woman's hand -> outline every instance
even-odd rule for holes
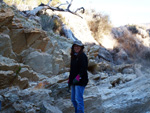
[[[79,74],[78,74],[74,80],[73,81],[74,86],[76,84],[80,81],[81,78]]]

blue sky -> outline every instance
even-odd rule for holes
[[[109,15],[111,21],[114,26],[119,26],[127,24],[137,24],[146,23],[150,23],[150,0],[74,0],[73,3],[72,7],[76,7],[77,8],[82,6],[86,8],[92,8],[96,10],[101,13]],[[64,2],[67,0],[60,0]]]

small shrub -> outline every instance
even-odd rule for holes
[[[137,34],[139,32],[136,25],[130,25],[127,27],[129,31],[130,31],[134,34]]]
[[[21,66],[20,65],[16,71],[16,77],[18,75],[21,70]]]
[[[149,67],[150,65],[150,49],[146,47],[144,47],[140,50],[142,51],[138,51],[140,52],[137,54],[138,59],[137,62],[143,63],[141,64],[145,67]]]
[[[145,54],[145,59],[150,61],[150,51],[147,51]]]
[[[42,14],[41,16],[40,14],[41,21],[42,29],[47,31],[52,30],[53,30],[54,26],[54,23],[52,17],[48,15],[44,14]]]
[[[42,14],[40,15],[41,21],[42,29],[46,31],[48,31],[52,30],[56,33],[60,34],[62,29],[62,22],[60,18],[58,17],[60,16],[54,15],[50,16],[47,14]]]
[[[141,53],[143,54],[141,54],[143,59],[146,60],[150,61],[150,49],[146,49],[148,48],[144,49]]]
[[[65,25],[69,25],[68,24],[66,21],[65,17],[64,17],[60,14],[58,14],[58,16],[61,20],[63,24],[64,23]]]
[[[59,18],[55,17],[54,18],[53,23],[54,21],[54,26],[53,31],[59,34],[60,34],[62,27],[62,22]]]
[[[100,37],[101,39],[102,35],[106,35],[110,33],[111,29],[112,28],[111,23],[109,19],[109,16],[107,15],[103,15],[100,13],[98,13],[94,10],[90,10],[92,11],[87,11],[86,13],[87,15],[91,15],[90,19],[87,20],[88,25],[91,31],[94,38],[98,41]]]

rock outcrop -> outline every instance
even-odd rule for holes
[[[0,8],[1,16],[0,15],[1,28],[0,32],[5,34],[9,35],[13,49],[13,50],[15,53],[19,53],[24,50],[28,48],[28,47],[32,47],[44,51],[49,39],[47,37],[46,33],[40,29],[40,25],[35,22],[36,21],[32,21],[29,19],[24,17],[16,10],[7,6],[3,3],[2,3]]]
[[[53,31],[47,32],[42,30],[40,24],[35,21],[23,16],[16,8],[8,6],[4,3],[0,3],[0,73],[0,100],[2,103],[2,108],[0,112],[5,113],[14,113],[18,112],[25,113],[73,113],[74,111],[70,98],[70,93],[68,90],[68,81],[70,61],[70,49],[72,45],[73,40],[68,39],[52,32]],[[132,63],[129,58],[131,54],[128,54],[127,47],[126,49],[120,46],[118,46],[122,49],[116,49],[112,51],[104,48],[99,45],[89,44],[85,44],[85,53],[87,54],[89,63],[88,69],[89,81],[88,85],[86,87],[84,95],[85,109],[85,113],[146,113],[150,112],[150,78],[149,76],[150,72],[148,67],[145,67],[139,63]],[[83,41],[87,41],[86,38],[91,36],[90,31],[89,33],[86,25],[84,29],[80,29],[80,23],[75,23],[79,29],[74,31],[77,38],[82,37],[82,33],[86,32],[81,40]],[[121,32],[115,29],[114,30],[114,38],[119,40],[123,39],[124,35],[121,28]],[[96,43],[94,39],[90,37],[89,41]],[[128,32],[126,28],[125,34]],[[136,40],[131,40],[134,42]],[[87,23],[84,23],[83,26]]]

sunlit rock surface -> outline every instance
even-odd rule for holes
[[[42,30],[40,24],[35,21],[23,16],[13,7],[9,7],[4,3],[0,3],[0,75],[0,100],[2,103],[1,113],[14,113],[18,112],[25,113],[73,113],[74,111],[70,98],[70,92],[68,92],[68,81],[70,62],[70,52],[73,41],[52,32],[47,32]],[[90,43],[85,45],[85,53],[87,54],[89,63],[88,69],[89,81],[84,93],[85,111],[87,113],[146,113],[150,112],[150,80],[149,73],[150,75],[149,67],[140,62],[139,58],[149,59],[148,49],[149,45],[148,36],[144,30],[140,30],[139,34],[132,34],[126,27],[114,28],[112,32],[113,34],[113,38],[119,42],[119,45],[111,51],[97,44],[95,45],[91,43],[96,43],[93,38],[89,38],[91,34],[84,20],[81,20],[81,25],[79,21],[76,22],[70,21],[70,27],[72,27],[74,35],[83,42],[90,41]],[[134,56],[139,52],[138,58]],[[136,63],[133,58],[137,58]],[[74,28],[76,25],[78,28]],[[139,51],[144,49],[145,51]]]

